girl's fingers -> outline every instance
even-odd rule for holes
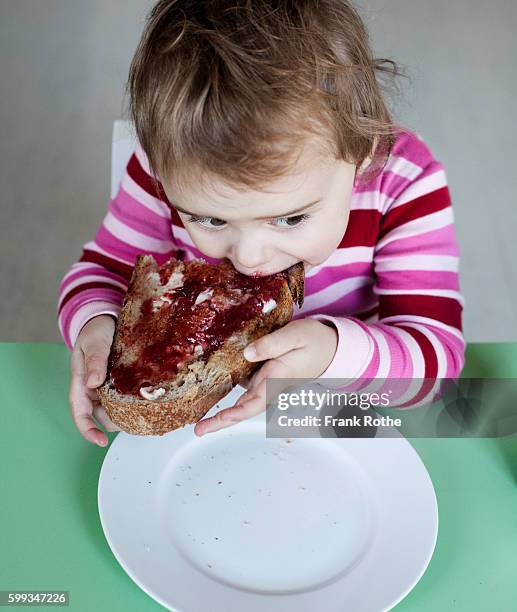
[[[108,442],[107,436],[97,426],[92,416],[93,412],[92,400],[87,396],[84,384],[84,375],[85,371],[83,354],[81,348],[77,347],[73,349],[71,362],[72,366],[69,400],[72,418],[77,428],[83,437],[88,441],[101,446],[105,446]]]
[[[269,360],[256,372],[250,381],[250,385],[248,386],[248,390],[254,391],[260,384],[268,378],[289,378],[289,368],[282,360],[282,356],[280,358]]]
[[[94,405],[93,410],[93,414],[96,420],[103,426],[105,430],[110,432],[117,431],[121,431],[121,429],[112,422],[106,412],[103,406],[99,403],[98,405]]]
[[[242,395],[235,406],[221,411],[212,417],[199,421],[194,428],[194,433],[199,436],[228,427],[242,420],[256,415],[265,410],[266,406],[266,400],[265,389],[266,381],[264,380],[257,388]]]
[[[228,427],[234,424],[234,421],[224,420],[221,415],[221,411],[212,417],[198,421],[194,428],[194,433],[198,436],[202,436],[207,433],[217,431],[223,428]]]
[[[265,364],[261,365],[257,364],[252,373],[246,378],[239,382],[239,385],[246,389],[250,389],[253,385],[258,375],[261,371],[263,368]]]
[[[250,392],[242,396],[234,407],[227,409],[227,412],[223,411],[222,418],[223,422],[229,421],[233,424],[242,420],[253,417],[266,409],[266,380],[264,379]]]
[[[103,383],[106,377],[107,366],[107,362],[109,354],[104,347],[87,351],[85,355],[85,371],[86,371],[84,380],[86,385],[91,388],[97,388]]]
[[[247,377],[247,378],[240,381],[239,382],[238,384],[242,387],[246,389],[248,389],[249,388],[251,383],[252,377]]]
[[[248,345],[244,352],[244,356],[247,360],[252,362],[273,359],[282,355],[292,350],[304,345],[304,339],[301,331],[303,320],[291,321],[285,326],[270,333],[256,340]]]

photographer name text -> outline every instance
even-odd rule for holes
[[[360,416],[356,415],[349,417],[337,417],[330,415],[326,415],[322,417],[313,415],[308,415],[301,417],[293,417],[283,414],[278,417],[278,425],[284,427],[319,427],[323,426],[328,427],[400,427],[402,424],[401,419],[388,416],[380,416],[376,417],[366,414]]]

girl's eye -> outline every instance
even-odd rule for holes
[[[208,229],[215,229],[223,226],[227,223],[220,219],[215,218],[211,217],[199,217],[189,216],[188,222],[196,223]]]
[[[277,227],[284,228],[295,228],[301,226],[311,215],[305,214],[288,217],[282,217],[273,219],[271,223]],[[223,220],[211,217],[197,217],[191,215],[187,221],[198,224],[206,229],[218,229],[225,226],[226,222]]]
[[[302,214],[290,217],[283,217],[275,219],[276,222],[279,222],[279,226],[278,224],[277,227],[292,228],[297,227],[303,224],[310,216],[306,214]],[[284,226],[283,222],[287,223]]]

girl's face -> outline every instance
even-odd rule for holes
[[[261,276],[281,271],[302,260],[306,271],[324,262],[340,243],[348,223],[350,202],[356,170],[355,165],[318,154],[317,150],[306,147],[300,156],[294,173],[283,177],[270,185],[266,191],[235,190],[224,183],[212,181],[209,189],[189,185],[180,187],[161,181],[167,197],[177,211],[195,246],[208,257],[229,259],[237,270],[247,275]]]

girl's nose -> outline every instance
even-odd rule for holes
[[[255,241],[243,239],[231,247],[229,256],[236,267],[240,267],[243,272],[251,272],[264,266],[269,261],[267,251],[265,247]]]

